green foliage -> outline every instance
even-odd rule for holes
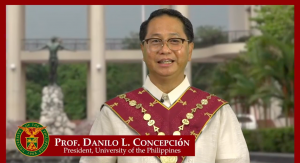
[[[199,48],[211,46],[216,44],[225,43],[228,41],[228,37],[226,33],[224,33],[221,27],[207,26],[201,26],[197,28],[195,32],[195,38],[194,45],[195,43],[195,48]]]
[[[26,67],[26,75],[27,81],[32,81],[34,83],[39,83],[40,85],[44,85],[48,84],[46,79],[48,79],[48,71],[49,67],[44,65],[35,64],[31,64]]]
[[[84,119],[86,116],[86,111],[87,101],[86,97],[87,91],[86,84],[87,86],[86,80],[87,82],[87,65],[85,64],[71,64],[67,65],[60,65],[58,68],[58,83],[61,87],[64,94],[64,101],[65,111],[70,118],[71,119]]]
[[[290,127],[286,128],[273,128],[269,129],[249,130],[244,130],[243,132],[249,151],[271,152],[284,153],[294,153],[294,128]]]
[[[58,68],[58,83],[61,87],[64,94],[64,107],[65,111],[70,118],[71,119],[82,119],[86,117],[86,79],[87,79],[86,75],[87,69],[86,65],[78,64],[73,64],[69,65],[60,65]],[[38,65],[28,65],[26,71],[27,82],[26,83],[26,109],[27,119],[36,120],[40,118],[41,105],[42,91],[43,87],[48,85],[48,66]]]
[[[142,60],[141,63],[122,63],[124,64],[116,63],[108,63],[107,66],[107,99],[110,99],[115,97],[120,94],[131,91],[138,88],[142,86]]]
[[[283,43],[285,42],[278,40],[271,36],[263,35],[265,36],[255,37],[252,41],[248,43],[249,53],[246,58],[253,63],[253,65],[250,72],[253,77],[255,77],[257,81],[263,82],[267,82],[267,85],[263,85],[268,88],[265,89],[268,96],[276,97],[282,101],[283,111],[287,110],[289,113],[294,106],[294,44]]]
[[[141,45],[139,38],[139,33],[137,33],[131,32],[129,37],[125,37],[125,38],[122,42],[123,46],[124,44],[124,49],[140,49],[140,43]]]
[[[213,75],[213,70],[217,67],[218,63],[192,63],[192,82],[193,86],[203,90],[206,91],[208,91],[210,88],[211,82],[210,80],[214,74]]]
[[[227,42],[228,38],[226,34],[223,31],[221,27],[207,26],[201,26],[196,29],[195,34],[194,48],[196,49],[198,48],[202,48],[210,46],[221,43],[223,43]],[[213,70],[217,68],[218,63],[197,63],[193,62],[192,65],[192,80],[193,86],[194,86],[201,89],[205,91],[209,91],[211,87],[211,79],[212,79],[214,75]]]
[[[247,45],[248,50],[247,59],[253,63],[250,73],[257,81],[263,83],[262,86],[266,87],[265,92],[266,96],[264,101],[271,97],[275,97],[281,100],[282,114],[288,117],[294,112],[294,6],[284,5],[275,5],[271,6],[262,6],[257,18],[252,19],[258,23],[257,28],[261,30],[262,34],[263,35],[251,38]],[[286,125],[288,125],[287,118],[286,119]]]
[[[40,108],[41,104],[42,88],[42,86],[31,81],[27,81],[26,86],[26,117],[27,119],[31,119],[35,120],[39,119],[40,115],[41,107]]]
[[[82,119],[86,118],[86,109],[87,101],[86,97],[87,93],[86,83],[87,79],[87,64],[63,64],[58,67],[58,83],[62,90],[64,94],[64,107],[65,111],[70,119]],[[120,94],[133,90],[142,86],[142,62],[140,63],[130,63],[126,64],[114,63],[107,63],[107,99],[110,99]],[[47,85],[48,77],[48,66],[36,65],[28,65],[27,68],[27,81],[26,90],[27,96],[26,107],[27,119],[36,120],[40,118],[42,91],[43,87]]]
[[[251,19],[256,22],[257,26],[255,28],[259,29],[263,34],[272,35],[275,39],[280,40],[284,42],[290,42],[294,40],[294,5],[265,5],[263,6],[259,6],[256,11],[258,12],[258,15],[254,18]]]
[[[42,90],[44,85],[48,84],[46,79],[48,79],[47,73],[48,69],[48,67],[43,65],[38,65],[32,64],[34,65],[28,65],[26,71],[26,76],[27,80],[26,83],[26,118],[29,119],[35,119],[33,120],[39,119],[41,108],[41,102]]]
[[[276,98],[282,101],[283,114],[287,116],[293,112],[294,106],[294,46],[293,42],[294,38],[294,6],[260,6],[261,10],[257,10],[258,14],[258,17],[251,19],[258,24],[256,28],[260,30],[262,35],[251,37],[247,42],[246,47],[247,51],[236,58],[222,65],[215,70],[215,75],[212,81],[211,91],[222,96],[227,100],[237,99],[238,103],[242,104],[244,109],[248,110],[250,106],[257,105],[261,106],[266,110],[270,104],[271,98]]]

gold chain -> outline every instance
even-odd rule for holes
[[[164,132],[160,132],[158,127],[153,124],[155,124],[155,120],[151,119],[151,115],[149,114],[145,108],[143,108],[142,104],[136,104],[138,103],[134,100],[130,100],[128,97],[127,99],[125,94],[123,94],[119,95],[119,98],[124,99],[125,99],[126,102],[129,102],[129,105],[136,108],[137,109],[141,109],[141,111],[144,115],[143,114],[143,119],[147,121],[148,126],[153,126],[154,130],[154,131],[158,133],[158,135],[165,135],[165,133]],[[180,130],[173,132],[173,135],[181,135],[180,131],[182,131],[183,130],[185,125],[189,125],[189,120],[194,118],[194,114],[197,110],[198,109],[203,109],[203,105],[207,105],[208,103],[208,99],[212,99],[211,98],[212,95],[210,95],[205,98],[207,99],[203,99],[202,98],[201,103],[197,103],[195,108],[191,109],[191,112],[186,114],[186,118],[184,119],[182,119],[182,125],[177,128]],[[160,158],[162,162],[163,163],[176,163],[178,159],[178,157],[176,156],[161,156]],[[154,101],[158,102],[157,100]]]
[[[125,101],[130,103],[129,104],[129,105],[136,108],[137,109],[141,109],[141,111],[144,115],[143,114],[143,119],[147,121],[148,126],[153,126],[154,130],[154,131],[158,133],[158,135],[165,135],[165,133],[164,132],[160,132],[158,127],[153,124],[155,124],[155,120],[151,119],[151,116],[147,111],[142,105],[143,104],[137,104],[137,102],[128,98],[127,99],[125,94],[121,94],[120,96],[119,94],[119,98],[127,100]],[[207,99],[203,99],[202,98],[201,103],[197,103],[195,108],[191,109],[191,112],[186,114],[186,118],[182,119],[182,125],[178,127],[179,130],[174,132],[173,131],[173,135],[181,135],[180,131],[182,131],[184,128],[184,126],[189,125],[189,120],[194,118],[194,114],[197,110],[198,109],[203,109],[203,106],[208,104],[208,99],[211,99],[211,96],[214,96],[212,95],[210,95],[205,98]]]

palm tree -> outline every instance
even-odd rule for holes
[[[288,116],[294,112],[294,44],[288,44],[278,40],[271,36],[263,35],[252,39],[248,46],[249,47],[247,57],[249,61],[253,63],[253,65],[251,68],[250,73],[258,82],[264,83],[260,89],[264,91],[268,97],[266,100],[269,100],[270,96],[277,98],[282,101],[282,112],[286,119],[286,125],[288,125]]]

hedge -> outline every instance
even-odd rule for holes
[[[243,130],[244,136],[246,140],[248,147],[249,151],[258,152],[265,152],[286,153],[294,153],[294,128],[292,127],[288,127],[286,128],[271,128],[267,129],[249,130]]]

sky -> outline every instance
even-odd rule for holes
[[[66,6],[62,5],[26,5],[26,10],[25,14],[26,23],[25,28],[26,38],[34,38],[32,39],[42,38],[46,39],[55,36],[63,38],[87,38],[87,5],[70,5]],[[139,32],[139,28],[142,20],[141,15],[141,5],[105,5],[105,20],[106,38],[123,38],[129,36],[131,32]],[[189,5],[189,18],[195,28],[202,25],[210,25],[223,27],[224,31],[228,29],[228,5]],[[150,5],[145,7],[145,15],[147,19],[151,12],[159,8],[159,5]]]

